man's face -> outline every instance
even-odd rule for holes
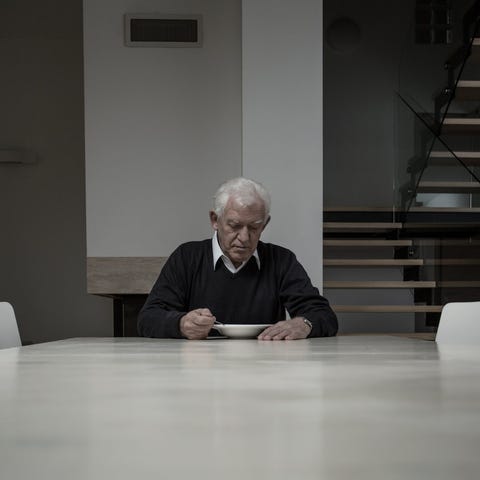
[[[218,241],[223,252],[229,257],[233,264],[237,267],[249,259],[254,252],[256,248],[262,232],[270,219],[265,219],[265,207],[261,201],[249,206],[243,206],[231,197],[227,203],[221,217],[218,217],[214,212],[210,212],[210,218],[212,226],[217,232]]]

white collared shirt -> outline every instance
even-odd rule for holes
[[[220,246],[218,240],[217,235],[217,231],[215,231],[212,240],[213,264],[214,269],[220,257],[224,264],[229,271],[234,274],[240,271],[250,259],[243,262],[237,269],[233,264],[231,260],[225,255]],[[258,268],[260,269],[260,259],[256,248],[252,256],[256,259]]]

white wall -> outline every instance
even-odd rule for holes
[[[273,194],[272,222],[263,238],[293,249],[305,265],[315,284],[321,287],[322,255],[322,2],[317,0],[288,1],[212,0],[175,2],[171,1],[85,0],[85,74],[87,197],[87,256],[167,256],[181,242],[211,235],[207,216],[211,197],[219,182],[242,173],[263,182]],[[204,44],[202,48],[128,48],[123,45],[123,14],[128,12],[199,13],[204,15]]]
[[[323,206],[322,61],[323,35],[322,14],[323,2],[319,0],[243,0],[243,172],[245,176],[257,179],[266,185],[272,194],[272,221],[265,233],[265,239],[292,248],[306,268],[313,282],[320,288],[322,281],[322,222]]]
[[[322,266],[322,2],[317,0],[283,1],[175,1],[85,0],[85,74],[87,197],[87,236],[88,256],[167,256],[181,242],[211,235],[207,215],[212,195],[220,181],[243,173],[264,183],[273,194],[273,219],[264,237],[293,249],[307,268],[314,282],[320,287]],[[128,12],[201,13],[204,17],[204,44],[202,48],[128,48],[123,45],[123,14]]]
[[[208,218],[213,193],[221,182],[241,174],[241,0],[143,0],[84,0],[86,159],[87,201],[87,256],[167,256],[181,242],[208,237],[211,231]],[[202,13],[204,21],[204,43],[202,48],[129,48],[124,46],[123,13]]]

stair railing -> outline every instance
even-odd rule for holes
[[[463,17],[463,45],[454,52],[445,62],[444,67],[447,72],[447,86],[435,97],[435,116],[436,126],[440,135],[441,129],[455,95],[459,81],[462,76],[466,63],[471,54],[473,43],[479,31],[480,23],[480,0],[476,0],[472,7],[467,11]],[[460,66],[459,73],[455,76],[455,71]],[[442,116],[441,110],[446,105],[447,105]]]
[[[447,116],[468,59],[471,54],[474,41],[480,31],[480,0],[476,0],[463,17],[463,43],[445,62],[444,67],[447,72],[447,86],[435,97],[433,125],[426,121],[425,115],[420,114],[403,95],[397,92],[399,98],[415,116],[431,135],[429,143],[425,148],[424,153],[411,159],[407,171],[410,176],[409,182],[400,188],[401,202],[402,209],[405,213],[409,211],[416,197],[416,193],[426,168],[436,141],[440,143],[462,167],[466,169],[474,180],[480,183],[480,179],[452,149],[441,136],[442,132],[442,127]]]

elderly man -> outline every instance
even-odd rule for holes
[[[165,264],[138,318],[138,329],[141,336],[198,339],[205,339],[209,334],[216,320],[225,323],[273,324],[259,335],[259,340],[290,340],[311,337],[336,335],[338,327],[336,317],[328,302],[311,283],[309,277],[292,252],[282,247],[260,241],[261,234],[270,220],[270,197],[264,186],[245,178],[236,178],[223,184],[216,193],[214,211],[210,211],[210,219],[214,232],[213,239],[186,243],[177,248]],[[285,320],[287,311],[292,318]]]

